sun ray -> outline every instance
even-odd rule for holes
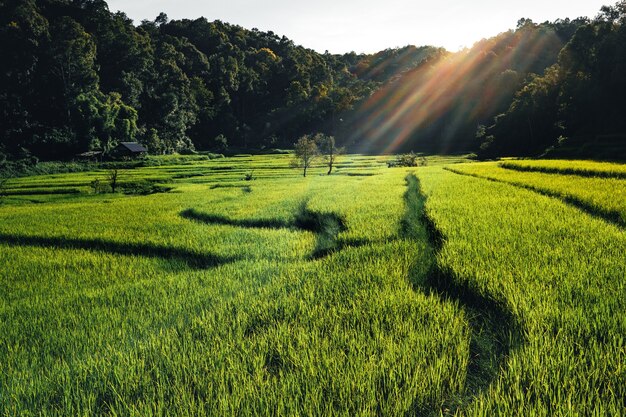
[[[447,54],[427,62],[391,81],[362,104],[356,112],[351,123],[352,128],[347,142],[359,143],[361,152],[380,150],[386,153],[394,153],[412,143],[419,148],[426,144],[419,142],[420,133],[439,128],[439,150],[445,150],[449,142],[468,129],[468,123],[483,118],[502,105],[504,96],[513,92],[499,91],[493,79],[508,69],[515,72],[524,73],[538,66],[541,51],[558,46],[558,39],[553,31],[533,31],[516,33],[510,32],[501,38],[480,41],[471,49],[452,54]],[[376,64],[372,72],[387,68],[390,64],[384,61]]]

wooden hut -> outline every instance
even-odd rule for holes
[[[136,142],[120,142],[111,152],[111,156],[116,158],[131,159],[138,158],[142,157],[146,155],[148,151],[144,146]]]

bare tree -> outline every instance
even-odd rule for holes
[[[108,179],[112,194],[113,193],[115,193],[118,185],[119,176],[119,172],[117,169],[113,169],[108,172],[107,179]]]
[[[294,160],[292,162],[293,167],[303,168],[303,176],[306,177],[307,170],[319,155],[319,150],[316,143],[315,137],[310,135],[303,135],[298,141],[295,146]]]
[[[315,135],[315,140],[320,148],[329,169],[326,175],[330,175],[332,171],[338,156],[346,152],[343,147],[340,148],[336,147],[335,140],[334,136],[329,136],[319,133]]]

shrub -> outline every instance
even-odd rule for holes
[[[144,180],[142,181],[129,182],[119,185],[123,193],[129,195],[146,195],[158,193],[162,193],[170,191],[173,187],[162,186],[164,185],[155,184],[149,181]]]
[[[90,184],[90,186],[95,194],[98,194],[107,193],[111,191],[111,189],[109,185],[103,182],[99,179],[94,179]]]
[[[398,155],[394,161],[388,162],[388,167],[408,167],[427,166],[427,159],[423,156],[419,154],[415,154],[414,152],[410,152],[410,153]]]

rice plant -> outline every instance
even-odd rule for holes
[[[391,157],[344,155],[329,176],[324,165],[312,166],[306,178],[289,167],[289,155],[239,156],[227,158],[170,161],[119,171],[119,192],[92,193],[88,184],[106,176],[107,170],[14,178],[0,214],[0,415],[385,415],[538,415],[623,415],[625,392],[626,237],[622,226],[596,213],[620,210],[621,179],[512,171],[493,164],[462,164],[463,158],[428,157],[428,167],[386,168]],[[123,194],[123,186],[148,183],[165,188],[154,194]],[[594,214],[571,203],[575,197],[598,210]],[[244,179],[254,171],[254,182]]]
[[[471,337],[467,318],[461,306],[419,287],[433,268],[434,256],[427,238],[404,238],[398,233],[405,210],[406,171],[388,169],[371,158],[353,158],[382,175],[364,176],[327,175],[321,166],[304,180],[288,168],[288,157],[211,160],[192,166],[204,175],[175,179],[179,167],[149,167],[122,174],[120,178],[170,177],[171,192],[142,196],[117,194],[78,195],[69,200],[34,204],[19,200],[0,208],[0,364],[0,408],[3,414],[82,415],[394,415],[432,412],[463,391],[467,371]],[[88,180],[99,173],[62,174],[50,182]],[[340,218],[343,226],[327,234],[324,217]],[[243,182],[241,173],[254,169],[256,181]],[[321,238],[331,244],[315,256]],[[215,171],[216,166],[233,168]]]
[[[491,163],[482,163],[480,164],[465,164],[447,168],[454,172],[477,176],[497,181],[505,182],[536,191],[551,196],[559,198],[584,210],[593,215],[599,216],[626,227],[626,179],[610,177],[593,177],[574,175],[549,174],[531,171],[519,171],[498,167]]]
[[[446,240],[437,260],[454,280],[482,294],[511,313],[522,330],[518,348],[511,352],[496,382],[460,414],[485,416],[498,415],[623,415],[626,396],[626,347],[625,343],[626,319],[622,313],[626,308],[626,261],[626,235],[622,228],[593,217],[556,199],[510,185],[462,175],[439,169],[426,169],[419,176],[428,197],[427,213]]]
[[[626,179],[626,165],[622,163],[617,163],[593,161],[563,160],[509,160],[500,163],[499,165],[504,168],[520,171],[540,172],[575,175],[591,177],[619,178]]]

